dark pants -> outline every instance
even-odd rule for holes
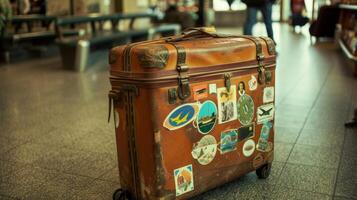
[[[247,12],[247,16],[246,21],[244,27],[244,35],[252,35],[252,31],[253,27],[257,21],[257,12],[259,11],[262,13],[268,36],[274,40],[273,30],[272,25],[272,3],[266,3],[265,5],[257,7],[248,7],[246,11]]]

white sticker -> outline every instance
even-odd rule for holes
[[[263,103],[267,103],[275,101],[274,100],[274,87],[266,87],[265,89],[264,87],[263,99]]]
[[[251,91],[256,90],[258,85],[256,77],[253,75],[251,75],[251,78],[248,82],[249,88]]]
[[[218,120],[219,118],[218,123],[220,124],[232,121],[237,119],[237,99],[236,86],[232,85],[229,92],[227,91],[226,87],[219,88],[217,89],[218,109]]]
[[[270,121],[274,119],[274,113],[275,109],[274,104],[265,104],[267,105],[263,105],[259,107],[258,106],[257,113],[257,123],[260,124],[264,123],[265,122]]]
[[[178,196],[194,190],[194,186],[193,171],[192,166],[191,164],[184,167],[179,168],[174,170],[174,175],[176,192],[176,196]]]
[[[209,84],[209,94],[217,93],[217,91],[216,84]]]
[[[254,140],[250,139],[246,141],[243,146],[243,151],[242,149],[243,154],[245,157],[249,157],[254,153],[255,149],[255,144]]]
[[[115,109],[114,115],[115,115],[114,119],[115,117],[115,127],[118,128],[119,126],[119,114]]]
[[[195,159],[202,165],[206,165],[210,163],[214,158],[216,154],[217,150],[217,142],[214,136],[210,135],[207,135],[203,137],[198,143],[194,144],[193,149],[191,153],[194,159]]]

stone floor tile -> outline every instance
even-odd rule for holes
[[[279,187],[283,187],[300,190],[331,195],[332,195],[334,190],[334,186],[337,170],[335,169],[326,168],[306,165],[301,165],[291,164],[287,163],[281,174],[279,181]]]
[[[305,191],[292,189],[289,189],[282,186],[275,189],[275,190],[273,193],[273,198],[271,199],[278,200],[288,200],[286,199],[293,200],[332,200],[332,196],[329,195],[312,192]]]
[[[323,167],[328,168],[333,168],[337,169],[340,157],[341,151],[340,147],[336,146],[335,148],[329,147],[325,147],[308,145],[304,145],[296,144],[287,162],[293,164],[299,164],[315,166]]]
[[[274,155],[274,160],[280,162],[286,162],[288,159],[293,147],[293,144],[289,143],[287,143],[275,142]]]
[[[277,127],[279,126],[275,127],[275,136],[274,138],[275,142],[284,143],[295,143],[297,138],[299,134],[300,129],[298,128],[279,127]]]

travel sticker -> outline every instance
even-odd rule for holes
[[[270,131],[271,127],[272,129],[272,123],[270,122],[265,122],[261,128],[260,137],[258,141],[257,148],[258,151],[267,152],[272,150],[272,144],[269,144],[268,139],[269,139]]]
[[[267,103],[275,101],[274,100],[274,87],[266,87],[265,89],[264,87],[263,98],[263,103]]]
[[[256,90],[258,85],[256,77],[253,75],[251,75],[251,78],[248,82],[249,87],[250,91],[252,91]]]
[[[164,121],[163,126],[168,129],[171,130],[175,130],[180,128],[186,125],[194,120],[197,114],[200,107],[200,104],[196,103],[188,103],[180,106],[171,111]]]
[[[244,94],[239,98],[237,106],[238,112],[238,119],[242,125],[247,125],[251,123],[253,119],[254,115],[254,104],[253,100],[248,94]]]
[[[239,81],[238,88],[238,92],[240,96],[244,95],[245,93],[245,85],[243,81],[241,81],[240,83]]]
[[[242,151],[244,156],[247,157],[249,157],[254,153],[255,149],[255,144],[254,140],[250,139],[248,140],[244,143]]]
[[[217,93],[217,89],[216,84],[209,84],[209,94],[212,94]]]
[[[217,142],[214,136],[210,135],[205,135],[197,144],[196,142],[193,146],[193,149],[191,153],[194,159],[195,159],[202,165],[206,165],[210,163],[214,158],[216,154],[217,150]]]
[[[119,112],[118,114],[117,110],[115,110],[114,115],[115,123],[115,127],[118,128],[119,126]]]
[[[196,124],[197,128],[200,133],[205,134],[209,133],[214,127],[216,123],[217,119],[217,108],[214,102],[209,100],[207,101],[205,101],[200,107],[200,109],[197,116]]]
[[[260,124],[261,124],[266,121],[270,121],[273,120],[274,116],[274,110],[275,112],[274,104],[265,104],[267,105],[263,105],[259,107],[258,106],[257,113],[257,123]]]
[[[254,125],[252,123],[251,125],[245,126],[238,129],[238,139],[239,141],[243,141],[250,138],[254,137],[255,133]]]
[[[191,87],[193,88],[193,96],[194,100],[198,100],[203,99],[208,97],[208,90],[207,85],[199,85]]]
[[[223,154],[236,150],[236,148],[238,140],[238,133],[236,129],[232,129],[221,133],[220,150],[221,154]]]
[[[260,153],[256,155],[253,160],[253,168],[257,168],[263,164],[264,160],[264,158],[261,153]]]
[[[219,112],[218,119],[218,123],[220,124],[228,122],[237,119],[237,111],[236,107],[237,101],[236,90],[236,86],[232,84],[229,93],[225,87],[219,88],[217,89],[218,109],[218,114]]]
[[[174,175],[176,192],[176,196],[178,196],[194,190],[194,186],[193,171],[192,166],[191,164],[184,167],[180,168],[174,170]]]

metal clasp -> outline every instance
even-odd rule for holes
[[[258,67],[259,65],[258,72],[258,80],[259,84],[265,84],[266,80],[266,76],[264,64],[263,62],[264,58],[264,54],[259,54],[257,55]]]
[[[184,100],[188,98],[191,94],[189,82],[188,69],[189,69],[187,65],[186,67],[185,65],[183,66],[177,66],[177,68],[176,68],[179,73],[178,80],[178,85],[179,83],[178,90],[178,97],[182,100]]]

